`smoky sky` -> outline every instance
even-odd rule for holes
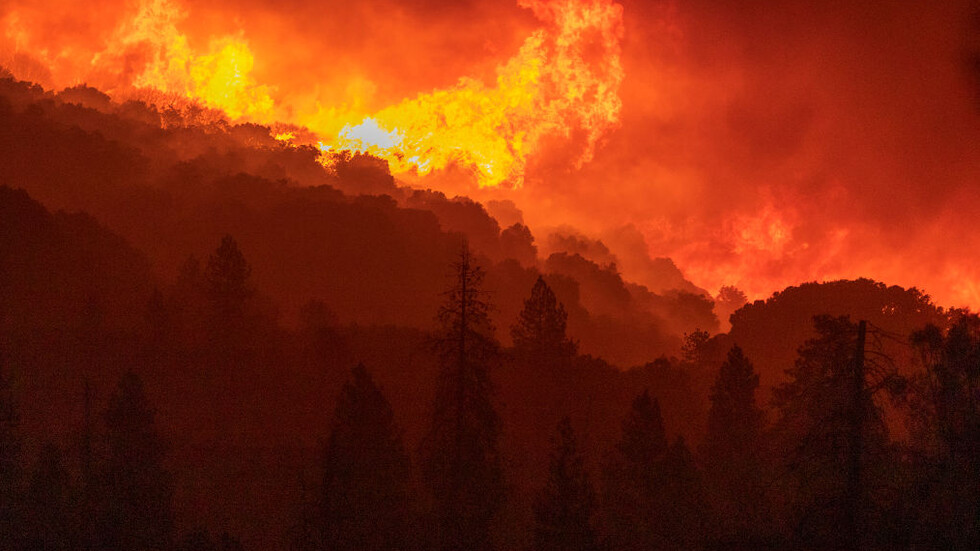
[[[512,200],[540,240],[549,228],[572,225],[598,239],[638,229],[653,257],[670,257],[693,283],[714,293],[723,284],[736,284],[755,299],[801,281],[863,276],[924,289],[945,305],[980,305],[980,262],[973,253],[979,243],[972,219],[980,202],[980,119],[976,68],[978,3],[974,2],[694,2],[624,2],[622,114],[620,128],[606,135],[594,161],[576,169],[560,144],[531,158],[523,189],[477,190],[474,183],[440,176],[418,183],[483,200]],[[539,22],[519,3],[482,1],[446,2],[247,0],[232,2],[184,2],[187,18],[179,24],[193,45],[221,35],[244,36],[255,55],[255,78],[275,89],[274,96],[285,108],[301,109],[316,102],[341,104],[359,101],[372,110],[471,77],[492,81],[495,67],[510,57]],[[11,13],[28,33],[20,42],[49,44],[41,58],[57,65],[79,51],[98,51],[134,3],[100,0],[83,9],[74,3],[13,1],[0,3],[7,35],[4,52],[9,63],[13,49]]]
[[[642,229],[653,254],[671,256],[694,282],[713,290],[732,282],[757,296],[799,281],[865,275],[905,285],[919,285],[945,303],[977,305],[979,267],[969,253],[977,243],[971,219],[979,198],[980,126],[967,63],[975,4],[772,2],[757,5],[688,2],[675,4],[626,4],[624,123],[589,167],[557,177],[543,173],[525,192],[534,198],[544,195],[564,208],[591,219],[593,231],[603,231],[625,219]]]

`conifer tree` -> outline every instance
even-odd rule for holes
[[[326,446],[323,485],[321,495],[322,543],[327,549],[358,551],[376,551],[406,548],[409,540],[410,504],[409,494],[410,472],[409,460],[402,446],[390,405],[363,365],[359,365],[352,369],[351,378],[344,386],[334,414],[333,426]]]
[[[454,281],[437,316],[439,330],[433,342],[441,363],[431,425],[422,444],[422,479],[433,497],[433,512],[438,528],[438,548],[447,551],[480,551],[492,548],[492,524],[504,498],[503,478],[498,450],[499,420],[492,403],[492,388],[490,370],[497,360],[498,350],[489,316],[490,305],[480,287],[484,273],[474,262],[468,247],[464,243],[458,259],[452,265]]]
[[[590,480],[569,418],[565,416],[559,424],[550,463],[548,480],[537,499],[534,510],[535,522],[534,539],[536,551],[598,551],[598,540],[593,521],[596,503],[596,495]]]
[[[913,416],[912,433],[915,457],[919,458],[915,492],[909,492],[913,521],[909,523],[917,528],[911,538],[913,545],[925,548],[972,549],[980,547],[980,486],[962,482],[980,480],[980,358],[980,318],[975,314],[964,314],[955,319],[946,332],[932,325],[913,334],[912,341],[920,353],[925,370],[913,379],[911,403]]]
[[[575,355],[577,345],[566,336],[567,314],[562,304],[558,302],[554,293],[540,275],[532,289],[530,297],[526,300],[517,322],[511,329],[515,354],[530,366],[539,368],[548,367],[552,368],[564,365]]]
[[[705,504],[701,476],[691,452],[682,436],[678,436],[668,450],[662,464],[664,486],[662,501],[664,505],[664,511],[659,523],[665,538],[669,543],[667,547],[673,549],[698,549],[704,542],[705,523],[706,519],[704,512]]]
[[[128,370],[120,380],[111,398],[106,414],[107,455],[104,476],[104,514],[102,534],[105,545],[109,549],[145,550],[169,548],[173,541],[172,483],[170,474],[164,469],[165,448],[155,426],[155,411],[150,407],[140,377]]]
[[[21,518],[21,488],[22,472],[20,463],[21,441],[19,433],[19,418],[5,360],[4,351],[0,348],[0,540],[14,542],[19,538],[21,531],[20,526]]]
[[[603,507],[611,547],[626,550],[645,550],[667,548],[668,542],[663,526],[665,512],[664,493],[665,482],[663,464],[669,449],[658,400],[651,398],[647,390],[633,400],[631,409],[623,424],[622,436],[612,456],[604,468]]]
[[[816,316],[814,322],[817,336],[804,344],[792,369],[788,370],[789,380],[775,389],[773,402],[779,414],[773,429],[778,452],[787,476],[780,477],[788,484],[782,492],[793,498],[788,520],[796,544],[817,547],[868,548],[874,539],[885,534],[884,527],[870,524],[877,515],[871,510],[889,507],[885,502],[872,503],[874,493],[895,494],[886,490],[886,475],[890,475],[893,458],[881,407],[874,400],[877,391],[892,391],[902,385],[892,366],[864,364],[861,328],[847,317]],[[851,477],[856,461],[861,470],[861,477],[856,481]]]
[[[52,551],[72,549],[71,535],[72,527],[70,494],[71,492],[69,474],[64,466],[62,453],[58,446],[48,443],[43,448],[36,468],[30,480],[27,496],[26,548]]]
[[[726,542],[744,539],[759,529],[764,521],[764,488],[762,479],[761,440],[764,422],[763,412],[755,403],[755,392],[759,385],[759,376],[741,348],[736,345],[729,352],[726,360],[721,366],[710,395],[711,404],[708,415],[707,432],[700,451],[705,469],[706,488],[710,491],[714,513],[712,525],[713,537]]]
[[[233,236],[225,235],[222,240],[217,250],[209,258],[205,274],[207,294],[214,310],[214,314],[227,323],[236,320],[244,314],[246,302],[252,294],[249,282],[251,269]]]

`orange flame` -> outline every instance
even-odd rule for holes
[[[520,0],[520,6],[531,10],[542,23],[511,58],[497,66],[495,83],[463,77],[453,86],[405,99],[372,114],[365,109],[374,84],[354,81],[348,88],[353,100],[346,105],[308,109],[275,103],[276,88],[258,83],[252,74],[255,58],[243,34],[211,37],[206,49],[195,49],[179,27],[188,15],[172,0],[141,0],[134,11],[109,34],[106,47],[92,57],[88,67],[70,78],[75,82],[94,82],[118,99],[137,98],[180,105],[183,100],[225,112],[230,118],[266,124],[281,122],[307,128],[320,137],[322,150],[358,150],[386,159],[393,172],[424,174],[454,165],[472,170],[480,186],[522,185],[528,158],[543,150],[545,141],[567,145],[575,166],[590,160],[602,136],[618,125],[621,103],[618,93],[624,74],[620,59],[620,43],[623,32],[622,7],[611,0]],[[15,15],[7,20],[6,37],[19,48],[41,51],[26,32],[12,36],[21,26]]]
[[[139,89],[151,89],[200,102],[207,107],[224,111],[231,119],[246,118],[256,122],[273,123],[274,102],[270,95],[271,88],[257,84],[251,74],[254,64],[254,57],[246,41],[242,37],[227,36],[211,38],[207,52],[197,53],[190,47],[187,37],[177,29],[177,25],[187,15],[169,0],[143,0],[133,18],[118,27],[106,50],[95,55],[92,64],[98,72],[126,66],[135,55],[143,58],[146,66],[126,84]]]
[[[618,93],[624,74],[620,60],[620,42],[623,30],[621,6],[608,0],[522,1],[547,25],[527,38],[517,54],[498,68],[495,87],[464,77],[453,87],[427,93],[386,108],[354,125],[346,125],[326,148],[362,150],[387,160],[393,171],[426,173],[455,164],[473,167],[480,186],[495,186],[507,182],[517,187],[522,184],[527,158],[541,148],[543,139],[552,135],[570,139],[575,134],[584,134],[584,143],[575,161],[577,166],[590,160],[601,137],[618,124],[621,102]],[[317,132],[317,120],[299,121]]]

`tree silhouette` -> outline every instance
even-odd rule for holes
[[[225,235],[215,253],[209,257],[205,274],[207,289],[207,295],[217,316],[226,323],[241,318],[245,311],[246,301],[253,295],[249,283],[251,268],[233,237]]]
[[[489,315],[490,306],[480,288],[484,272],[474,261],[465,242],[458,258],[452,265],[454,281],[437,316],[439,329],[434,342],[441,364],[433,410],[432,423],[422,443],[422,479],[433,496],[434,514],[439,530],[438,548],[449,551],[492,549],[491,525],[504,497],[503,479],[498,450],[499,421],[491,400],[492,388],[489,371],[498,354]]]
[[[0,348],[0,541],[15,542],[20,533],[21,480],[22,474],[20,463],[21,441],[18,429],[20,421],[6,368],[4,350]]]
[[[27,531],[25,545],[27,549],[50,550],[66,550],[72,548],[72,504],[70,500],[71,489],[69,475],[63,463],[62,451],[56,446],[48,442],[43,448],[36,468],[31,478],[27,493],[28,511],[26,526]]]
[[[532,288],[530,297],[525,302],[517,322],[511,329],[515,354],[530,367],[556,367],[568,363],[575,354],[577,345],[566,336],[567,314],[563,305],[557,301],[554,293],[540,275]]]
[[[705,506],[701,476],[691,452],[682,436],[678,436],[668,450],[661,467],[663,474],[663,516],[660,523],[662,532],[671,549],[695,549],[700,547],[703,542],[705,529]]]
[[[704,330],[696,329],[690,333],[685,333],[682,348],[683,357],[686,363],[696,366],[699,366],[704,358],[705,350],[711,334]]]
[[[744,292],[734,286],[730,286],[726,285],[721,287],[715,299],[715,312],[719,319],[723,331],[730,327],[730,315],[749,302]]]
[[[90,382],[86,379],[83,386],[83,425],[78,443],[79,463],[79,482],[76,489],[78,493],[73,500],[77,516],[75,540],[79,548],[90,549],[95,548],[99,542],[98,532],[103,518],[102,509],[103,490],[96,462],[96,453],[95,430],[92,409],[93,394]]]
[[[559,423],[554,443],[547,483],[538,496],[534,509],[535,523],[534,535],[535,549],[539,551],[595,551],[599,549],[597,536],[593,522],[596,503],[596,495],[584,466],[584,460],[578,447],[570,419],[566,417]]]
[[[764,489],[762,477],[762,432],[764,428],[764,414],[755,401],[755,393],[759,385],[759,376],[740,348],[736,344],[728,353],[727,359],[721,366],[711,392],[706,435],[700,451],[703,458],[706,486],[711,493],[714,515],[712,524],[713,536],[723,542],[749,538],[753,532],[763,528],[764,516]]]
[[[169,548],[173,541],[172,483],[170,475],[163,467],[165,448],[155,426],[155,413],[148,403],[142,382],[134,372],[128,370],[121,378],[106,410],[107,454],[104,477],[104,525],[101,533],[108,549],[144,550]]]
[[[310,365],[330,369],[337,369],[337,366],[345,364],[350,356],[350,352],[344,339],[337,329],[338,322],[335,315],[322,300],[311,300],[304,305],[300,312],[302,333],[305,338],[305,348],[306,358]]]
[[[664,529],[664,517],[666,510],[664,499],[664,488],[665,484],[663,466],[668,450],[668,444],[658,401],[651,398],[647,390],[633,400],[631,409],[623,423],[621,438],[612,457],[604,468],[604,482],[603,495],[605,524],[608,528],[611,547],[625,550],[662,549],[668,546],[667,534]]]
[[[916,530],[913,536],[913,544],[949,549],[973,549],[980,546],[980,490],[975,483],[963,483],[980,480],[980,317],[972,314],[959,316],[945,333],[934,325],[912,334],[912,341],[918,350],[926,370],[913,379],[911,396],[913,419],[912,436],[914,440],[918,468],[915,489],[911,494]]]
[[[817,547],[862,548],[887,533],[872,523],[887,503],[876,501],[876,494],[886,494],[885,477],[894,458],[888,443],[882,408],[873,398],[881,391],[899,392],[903,381],[888,363],[864,362],[863,324],[852,323],[848,317],[816,316],[814,322],[817,337],[805,343],[793,368],[787,371],[790,380],[775,389],[773,400],[779,414],[773,431],[788,474],[789,487],[784,489],[794,500],[790,518],[793,535],[798,544]]]
[[[321,494],[322,544],[329,549],[359,551],[398,549],[408,547],[410,512],[409,490],[410,476],[409,460],[403,449],[390,405],[363,365],[358,365],[351,371],[351,380],[344,385],[334,415],[333,427],[326,445],[323,486]]]

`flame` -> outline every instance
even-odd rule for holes
[[[522,1],[546,25],[527,38],[516,55],[498,68],[494,87],[470,78],[461,78],[454,87],[423,94],[386,108],[366,118],[356,126],[345,126],[328,148],[358,150],[386,159],[393,171],[426,173],[455,164],[473,168],[480,186],[496,186],[506,182],[521,186],[528,157],[541,149],[545,138],[556,135],[569,140],[578,135],[583,142],[573,164],[577,166],[590,160],[601,137],[618,125],[622,103],[617,93],[624,76],[620,58],[620,42],[623,34],[622,7],[608,0]],[[306,125],[318,132],[316,121],[306,121]]]
[[[454,86],[416,95],[372,113],[366,109],[376,89],[369,80],[351,82],[347,91],[352,100],[346,105],[303,107],[278,105],[273,99],[278,89],[258,83],[252,75],[255,59],[243,34],[211,37],[206,49],[195,49],[179,27],[188,15],[172,0],[141,0],[129,17],[124,17],[108,38],[106,48],[92,56],[88,74],[76,75],[75,81],[96,82],[116,99],[136,98],[181,105],[181,100],[224,112],[230,118],[266,124],[280,122],[308,129],[317,135],[324,150],[356,150],[386,159],[393,172],[424,174],[452,166],[471,169],[479,186],[522,185],[529,158],[545,149],[545,143],[562,145],[576,167],[590,160],[601,138],[619,124],[621,102],[618,93],[624,74],[620,59],[620,44],[623,33],[623,8],[611,0],[519,0],[521,6],[530,10],[541,22],[512,57],[499,65],[493,83],[463,76]],[[18,48],[39,50],[24,33],[13,37]],[[16,18],[7,20],[7,34],[20,27]]]
[[[274,122],[274,104],[269,87],[257,84],[251,75],[254,65],[254,57],[246,41],[240,35],[211,38],[207,52],[197,53],[190,46],[187,36],[178,30],[177,25],[187,15],[169,0],[143,0],[133,18],[125,22],[117,29],[106,50],[95,55],[91,64],[98,70],[126,69],[134,57],[145,59],[143,70],[134,75],[128,85],[135,88],[151,89],[197,101],[212,109],[220,109],[233,119],[243,118],[262,123]]]

